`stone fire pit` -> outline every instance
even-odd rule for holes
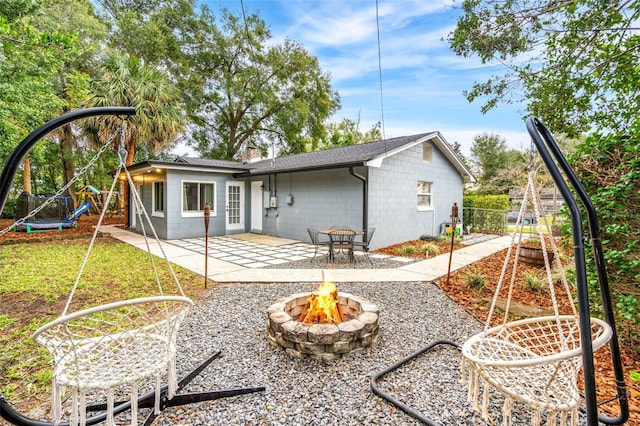
[[[338,299],[346,320],[338,324],[307,324],[297,321],[306,304],[311,292],[294,294],[276,301],[267,311],[268,319],[267,323],[268,339],[273,346],[282,348],[290,355],[299,358],[309,358],[330,361],[338,358],[344,354],[360,350],[376,342],[379,330],[378,323],[379,311],[376,305],[363,298],[346,293],[338,293]]]

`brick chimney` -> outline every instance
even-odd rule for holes
[[[261,160],[261,156],[260,151],[256,148],[252,146],[247,146],[241,155],[241,159],[243,163],[250,163]]]

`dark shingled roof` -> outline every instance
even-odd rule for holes
[[[330,149],[292,155],[246,163],[231,161],[180,156],[172,163],[149,161],[133,166],[133,168],[149,167],[151,163],[159,165],[185,165],[204,168],[234,170],[234,176],[241,177],[278,173],[362,166],[374,159],[383,158],[386,153],[394,154],[405,146],[423,141],[431,135],[432,139],[460,172],[466,181],[474,181],[474,177],[458,156],[437,131],[409,136],[406,136]]]
[[[210,167],[229,168],[243,170],[249,169],[250,165],[241,163],[234,161],[201,158],[178,156],[174,162],[177,163],[183,163],[196,166]]]
[[[384,154],[428,135],[430,133],[418,134],[420,135],[407,136],[341,147],[298,154],[272,159],[261,160],[250,164],[249,174],[254,175],[277,172],[303,170],[309,170],[333,167],[343,167],[351,165],[362,165],[366,162]]]

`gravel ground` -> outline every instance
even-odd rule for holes
[[[369,384],[371,376],[439,338],[461,343],[481,329],[481,324],[453,302],[433,284],[417,283],[339,283],[339,290],[367,298],[380,308],[380,329],[378,342],[371,347],[329,363],[305,359],[294,359],[283,351],[268,344],[266,336],[266,310],[277,298],[297,292],[313,290],[309,284],[234,284],[216,285],[181,327],[178,356],[179,376],[183,375],[214,351],[223,349],[223,356],[216,360],[189,385],[185,391],[202,391],[264,385],[267,392],[239,396],[164,410],[154,425],[416,425],[421,423],[372,393]],[[460,384],[460,355],[454,348],[442,346],[384,377],[379,386],[385,391],[415,408],[442,425],[487,425],[466,400],[466,388]],[[529,423],[529,417],[516,407],[513,419],[514,424]],[[500,420],[500,399],[491,398],[497,401],[490,407],[495,419]]]
[[[356,262],[353,264],[349,263],[347,257],[342,255],[336,257],[336,261],[330,266],[335,269],[383,269],[396,268],[416,262],[421,259],[403,258],[403,261],[397,261],[392,257],[379,257],[375,254],[370,255],[371,261],[367,260],[362,254],[356,253]],[[280,264],[267,266],[261,269],[326,269],[328,265],[326,256],[318,254],[313,260],[308,259]]]
[[[267,426],[330,425],[418,425],[423,424],[372,392],[370,388],[371,377],[433,342],[443,339],[461,344],[472,335],[480,331],[483,326],[432,283],[338,283],[340,291],[364,297],[377,305],[380,311],[380,327],[378,341],[372,346],[330,362],[293,358],[282,349],[271,346],[267,341],[266,310],[277,299],[294,293],[314,290],[309,283],[271,284],[221,284],[211,288],[182,325],[178,342],[178,377],[184,377],[217,350],[222,350],[223,356],[216,359],[180,393],[201,392],[248,387],[265,386],[267,391],[165,409],[154,422],[155,426],[263,425]],[[491,391],[489,411],[493,417],[494,423],[485,422],[467,400],[467,388],[460,383],[460,353],[449,345],[442,345],[382,377],[377,385],[382,391],[416,410],[433,425],[452,426],[464,425],[487,426],[501,423],[502,397]],[[513,403],[512,425],[531,425],[531,417],[523,404]],[[130,425],[130,411],[116,416],[116,425]],[[150,409],[140,409],[138,424],[142,424]],[[87,401],[104,402],[98,395],[92,395]],[[580,418],[577,425],[585,426],[585,418]]]

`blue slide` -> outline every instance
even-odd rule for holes
[[[73,211],[68,217],[67,215],[67,220],[75,220],[84,213],[88,211],[91,206],[91,202],[85,201],[80,204],[78,208]]]

